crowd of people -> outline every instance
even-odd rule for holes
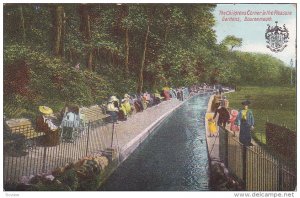
[[[111,116],[111,122],[118,123],[118,121],[124,121],[134,112],[141,112],[151,107],[159,104],[163,101],[166,101],[174,98],[182,101],[188,97],[191,93],[189,88],[183,87],[176,89],[169,88],[165,86],[160,93],[151,93],[147,92],[140,94],[132,94],[130,95],[126,93],[123,98],[124,99],[119,100],[115,95],[110,97],[106,106],[106,113]]]
[[[214,115],[209,121],[212,130],[213,126],[212,123],[214,123],[218,113],[218,125],[225,127],[227,122],[232,124],[231,128],[235,133],[238,129],[236,120],[241,117],[239,112],[238,114],[236,110],[232,110],[230,115],[228,108],[229,103],[225,96],[223,95],[220,87],[215,85],[208,85],[204,83],[202,84],[189,87],[172,88],[166,87],[162,88],[161,93],[155,93],[145,92],[141,94],[129,94],[127,93],[120,99],[113,95],[108,98],[107,102],[101,105],[104,114],[109,114],[109,122],[118,124],[121,121],[126,121],[128,117],[135,113],[142,112],[147,109],[157,105],[164,101],[167,101],[171,99],[175,99],[182,101],[200,92],[205,92],[210,91],[221,95],[222,96]],[[62,110],[54,116],[51,108],[44,106],[40,106],[39,110],[41,113],[37,120],[37,131],[56,131],[60,128],[70,128],[80,127],[85,117],[84,113],[80,112],[79,106],[73,105],[72,106],[66,105]],[[244,122],[241,120],[240,124],[242,129],[246,129]],[[210,131],[214,134],[216,129]],[[48,125],[47,130],[44,128]],[[68,134],[72,134],[71,130]]]
[[[118,123],[118,121],[125,121],[131,114],[144,111],[146,109],[159,104],[163,101],[165,101],[176,98],[181,101],[189,97],[190,93],[190,89],[186,87],[182,87],[175,89],[164,87],[160,93],[151,93],[147,92],[140,94],[124,94],[124,97],[120,100],[115,96],[111,96],[105,104],[102,104],[103,113],[110,115],[110,122],[114,123]],[[84,124],[85,116],[86,116],[82,111],[81,113],[78,105],[70,105],[66,104],[64,108],[60,112],[54,113],[50,107],[44,106],[39,106],[40,115],[37,117],[36,124],[37,131],[41,131],[51,135],[55,134],[59,135],[58,130],[64,130],[63,135],[69,136],[68,139],[72,139],[72,135],[74,128],[78,128]],[[192,92],[196,91],[195,87]],[[56,137],[57,140],[59,137]]]

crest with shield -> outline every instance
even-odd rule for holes
[[[287,28],[286,28],[284,23],[283,27],[281,27],[276,24],[279,22],[275,21],[276,25],[273,27],[271,27],[268,23],[268,27],[266,30],[265,37],[267,44],[267,46],[265,46],[271,50],[271,51],[276,53],[281,52],[283,51],[286,46],[287,48],[287,44],[289,37],[289,32]]]

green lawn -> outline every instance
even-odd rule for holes
[[[255,126],[254,135],[258,139],[263,143],[265,143],[265,122],[268,121],[279,125],[283,125],[292,130],[296,130],[296,89],[289,87],[252,87],[248,86],[246,87],[239,87],[238,91],[232,93],[226,94],[228,98],[230,108],[238,109],[242,108],[241,102],[246,99],[250,99],[251,103],[248,107],[253,110],[255,121]]]

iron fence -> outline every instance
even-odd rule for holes
[[[112,135],[116,137],[116,133],[112,133],[114,126],[112,123],[104,123],[100,120],[88,123],[81,131],[75,131],[71,126],[66,128],[61,129],[56,133],[37,136],[35,130],[32,130],[32,125],[22,125],[17,127],[16,129],[4,130],[4,165],[3,175],[4,183],[18,182],[22,176],[27,176],[46,173],[60,167],[64,166],[68,163],[74,162],[86,156],[91,156],[107,151],[105,150],[112,147],[118,150],[116,142],[112,144]],[[70,137],[61,135],[67,131],[76,134]]]
[[[113,123],[102,122],[104,120],[96,120],[85,125],[77,126],[70,123],[64,125],[68,127],[63,127],[55,132],[37,133],[32,124],[24,124],[14,127],[4,127],[3,156],[3,184],[7,183],[18,182],[22,176],[27,176],[46,173],[60,167],[64,166],[69,163],[74,162],[87,156],[91,156],[102,153],[103,154],[112,155],[115,150],[115,154],[119,154],[118,137]],[[200,90],[198,94],[210,94],[214,91],[210,89]]]
[[[244,185],[245,190],[254,191],[291,191],[295,190],[297,181],[296,172],[296,167],[292,165],[288,162],[281,159],[273,153],[267,149],[259,146],[251,146],[247,147],[243,145],[238,141],[237,137],[225,129],[220,127],[219,131],[220,135],[220,145],[219,149],[220,153],[220,160],[224,162],[229,171],[237,180],[241,181]]]

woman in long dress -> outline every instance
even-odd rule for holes
[[[237,119],[237,124],[240,128],[240,131],[239,140],[242,144],[246,146],[250,146],[251,144],[251,135],[250,131],[254,129],[254,118],[252,110],[248,109],[248,107],[250,103],[250,101],[246,100],[247,101],[243,101],[242,104],[244,106],[242,110],[240,110]]]

